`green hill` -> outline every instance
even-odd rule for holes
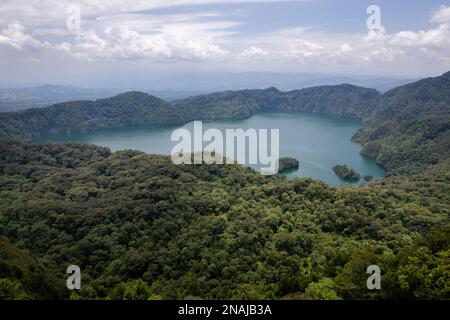
[[[158,98],[139,92],[129,92],[110,98],[93,101],[75,101],[56,104],[45,108],[37,108],[14,112],[0,113],[0,137],[27,139],[38,136],[59,133],[77,133],[106,128],[148,124],[165,124],[184,123],[184,117],[168,103]]]
[[[269,110],[298,111],[314,112],[328,114],[351,117],[355,118],[362,119],[370,115],[376,106],[381,96],[376,90],[364,88],[346,84],[341,85],[329,86],[321,86],[286,92],[281,92],[275,88],[271,88],[263,90],[251,90],[229,91],[193,97],[176,101],[172,104],[176,107],[191,114],[191,119],[204,120],[229,119],[239,119],[248,117],[257,112]]]
[[[45,299],[60,299],[68,296],[64,281],[58,278],[47,269],[38,263],[27,253],[19,249],[8,241],[5,237],[0,236],[0,300]]]
[[[373,157],[388,170],[403,174],[408,173],[419,173],[426,169],[433,168],[440,171],[446,171],[450,169],[450,72],[438,77],[426,79],[391,90],[384,94],[374,114],[354,136],[354,141],[364,144],[363,153]]]
[[[103,128],[153,124],[155,125],[182,124],[195,120],[240,119],[246,118],[258,112],[267,110],[306,111],[362,118],[368,116],[380,95],[376,90],[348,85],[318,87],[288,92],[281,92],[273,88],[262,90],[251,90],[229,91],[192,97],[176,101],[170,104],[158,98],[139,92],[128,92],[111,98],[92,101],[76,101],[61,103],[45,108],[38,108],[6,113],[0,113],[0,137],[4,138],[27,139],[43,135],[62,133],[77,133],[91,131]]]
[[[299,298],[387,299],[448,298],[448,263],[450,241],[448,232],[450,195],[448,191],[450,176],[424,180],[401,177],[394,177],[363,187],[332,188],[321,182],[305,179],[288,180],[279,176],[265,177],[241,165],[177,166],[166,156],[147,155],[137,151],[110,153],[104,148],[75,144],[22,144],[10,142],[0,145],[0,232],[41,260],[58,279],[65,279],[64,270],[69,263],[81,266],[83,284],[79,295],[83,298],[145,299],[150,298],[178,299],[190,296],[217,299],[264,299],[288,297],[300,293]],[[378,264],[383,271],[383,290],[369,291],[366,287],[366,266]],[[45,297],[45,291],[31,290],[34,297]],[[7,258],[3,268],[13,268],[14,260]],[[29,258],[19,257],[19,262]]]

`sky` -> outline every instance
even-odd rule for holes
[[[271,0],[61,0],[0,0],[0,86],[14,86],[50,83],[91,87],[119,87],[127,83],[145,82],[149,79],[170,75],[174,77],[191,74],[234,72],[265,72],[354,76],[361,75],[415,78],[438,75],[450,70],[450,1],[420,0],[299,0],[295,1]]]

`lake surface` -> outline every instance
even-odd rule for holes
[[[298,177],[309,177],[320,180],[334,186],[346,183],[338,178],[331,169],[335,164],[344,164],[360,173],[362,177],[369,174],[376,180],[384,175],[385,171],[370,158],[360,155],[361,145],[351,142],[351,137],[361,126],[360,122],[352,119],[318,114],[306,113],[269,112],[256,114],[246,120],[203,122],[203,132],[209,128],[218,128],[224,133],[226,129],[247,129],[251,128],[260,129],[279,129],[280,135],[280,157],[289,156],[300,160],[300,170],[286,174],[289,178]],[[81,134],[46,136],[33,140],[37,142],[48,141],[72,141],[109,147],[113,151],[128,149],[136,149],[151,154],[164,154],[169,155],[176,142],[170,142],[171,134],[178,126],[137,126],[123,128],[107,129]],[[190,123],[180,127],[193,131],[193,124]],[[358,184],[364,183],[362,178]]]

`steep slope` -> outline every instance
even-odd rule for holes
[[[384,94],[374,114],[365,124],[363,128],[354,135],[353,140],[364,144],[363,153],[373,157],[388,169],[400,173],[418,173],[425,169],[437,168],[441,171],[449,170],[450,148],[450,72],[438,77],[429,78],[391,90]]]
[[[248,117],[257,112],[266,110],[299,111],[313,112],[351,117],[361,119],[365,118],[371,114],[378,103],[381,96],[376,90],[359,87],[347,84],[331,86],[322,86],[309,88],[287,92],[281,92],[275,88],[271,88],[263,90],[249,90],[229,91],[193,97],[173,102],[174,106],[189,113],[192,119],[204,120],[227,119],[239,119]]]
[[[60,299],[67,296],[67,292],[64,281],[58,279],[48,270],[38,263],[27,253],[21,250],[12,244],[4,237],[0,235],[0,300],[27,299]]]
[[[314,112],[319,113],[350,117],[359,119],[363,119],[370,116],[379,101],[381,94],[375,90],[347,84],[341,84],[343,85],[313,87],[294,91],[283,94],[283,100],[271,107],[278,110],[299,111]],[[271,108],[269,104],[266,108]]]
[[[76,101],[57,104],[46,108],[32,109],[21,111],[5,113],[0,113],[0,136],[5,137],[27,139],[42,135],[61,133],[77,133],[96,130],[96,129],[147,124],[164,124],[183,123],[185,118],[169,104],[161,99],[139,92],[128,92],[111,98],[92,101]]]
[[[262,110],[260,95],[265,91],[261,90],[241,90],[239,91],[227,91],[191,97],[181,100],[177,100],[172,103],[178,110],[189,115],[189,120],[203,120],[208,121],[220,119],[244,119]]]

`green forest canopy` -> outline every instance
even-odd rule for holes
[[[288,180],[281,176],[263,177],[252,170],[238,165],[176,166],[166,157],[129,150],[112,153],[106,148],[76,144],[31,144],[24,142],[3,140],[0,144],[0,232],[0,299],[69,298],[69,294],[61,280],[66,278],[65,269],[70,263],[80,265],[83,277],[82,291],[70,294],[70,298],[166,299],[193,297],[220,299],[361,299],[449,299],[450,272],[449,255],[450,251],[449,90],[450,72],[440,77],[426,79],[379,96],[369,91],[365,93],[384,103],[370,102],[370,117],[354,139],[365,144],[364,152],[373,156],[390,171],[386,178],[364,186],[335,188],[311,179]],[[55,106],[48,109],[1,115],[1,129],[8,137],[13,132],[30,137],[49,128],[42,117],[55,125],[54,119],[64,120],[68,129],[73,118]],[[376,263],[382,270],[382,290],[367,291],[365,267]],[[121,116],[128,97],[120,97],[124,100],[115,106],[118,113],[109,118],[107,102],[98,114],[109,119],[112,125],[124,125],[134,122]],[[249,111],[262,107],[257,101],[231,99],[225,105],[240,110],[242,100]],[[146,97],[131,92],[136,110],[147,114]],[[268,89],[264,99],[277,99],[277,89]],[[311,89],[301,97],[320,97],[318,89]],[[334,94],[346,94],[340,87],[324,87]],[[96,114],[88,114],[93,123],[84,129],[97,128]],[[86,117],[81,101],[73,113]],[[153,99],[153,103],[164,108],[178,108]],[[311,111],[328,112],[310,101]],[[180,117],[193,116],[188,108]],[[238,94],[239,99],[252,92],[244,91]],[[211,96],[220,103],[221,94]]]

